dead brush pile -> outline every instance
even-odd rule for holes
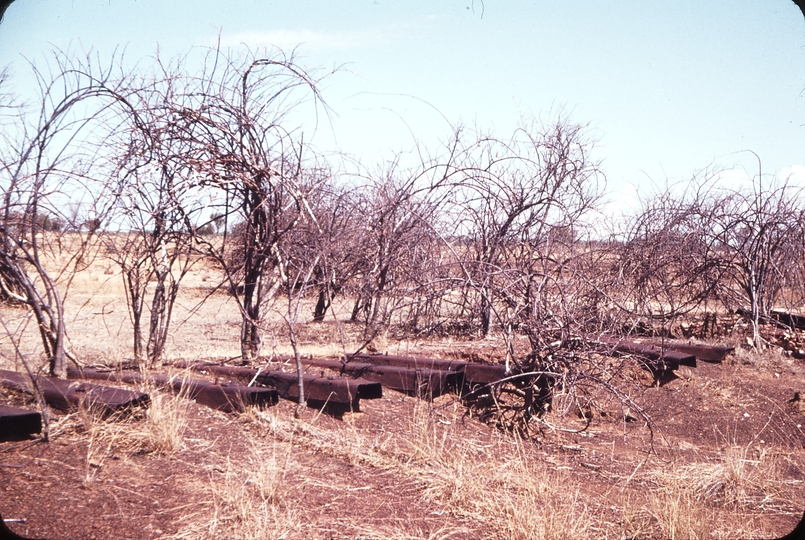
[[[492,425],[527,437],[536,436],[543,430],[561,429],[567,418],[574,420],[583,418],[588,422],[582,429],[587,429],[594,410],[601,414],[626,421],[632,421],[641,414],[650,428],[650,420],[629,394],[646,384],[646,377],[640,370],[646,366],[643,359],[630,355],[613,356],[611,348],[599,342],[578,337],[554,342],[540,350],[532,351],[523,361],[514,363],[507,376],[499,381],[475,389],[462,397],[468,407],[468,413]]]

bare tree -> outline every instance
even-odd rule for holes
[[[626,316],[623,329],[627,331],[657,333],[667,337],[671,334],[670,326],[680,317],[717,302],[727,275],[729,262],[718,238],[712,234],[713,222],[723,202],[708,188],[709,183],[687,182],[687,189],[679,190],[679,186],[670,186],[644,200],[641,210],[627,222],[622,241],[613,245],[616,263],[610,268],[618,278],[609,287],[611,297]],[[662,330],[656,331],[653,323],[662,324]]]
[[[459,164],[460,169],[452,198],[456,208],[453,213],[457,218],[455,229],[468,238],[463,256],[472,291],[476,293],[481,335],[490,334],[494,318],[504,328],[528,319],[530,325],[557,315],[546,303],[557,298],[545,288],[562,274],[561,259],[574,242],[574,230],[580,218],[592,208],[600,196],[603,177],[590,154],[593,144],[586,137],[584,126],[573,124],[560,116],[554,124],[527,123],[506,140],[483,135],[464,147]]]
[[[187,227],[188,216],[193,214],[182,207],[187,197],[180,186],[173,183],[174,177],[167,163],[159,167],[146,168],[129,175],[119,189],[119,202],[117,224],[122,230],[105,235],[108,256],[119,266],[122,272],[133,329],[133,343],[135,359],[139,361],[146,359],[151,367],[162,359],[168,337],[172,312],[178,295],[180,284],[196,259],[193,254],[192,232]],[[149,312],[147,342],[143,334],[143,316],[146,306]],[[154,287],[149,297],[148,286]]]
[[[785,284],[795,283],[799,265],[799,255],[803,253],[802,190],[784,180],[765,180],[760,174],[752,179],[748,187],[723,184],[718,173],[708,173],[687,182],[685,190],[673,185],[646,200],[640,213],[632,218],[623,242],[619,246],[616,273],[620,279],[621,289],[610,288],[610,298],[615,300],[619,308],[633,316],[632,325],[642,320],[659,321],[665,326],[676,318],[718,301],[730,310],[746,310],[752,322],[754,347],[763,348],[760,325],[781,296]]]
[[[260,348],[260,326],[263,315],[262,307],[277,291],[281,283],[279,276],[278,246],[304,215],[312,213],[307,199],[311,186],[305,184],[304,163],[311,151],[290,117],[306,99],[311,99],[317,104],[321,104],[316,79],[295,64],[294,59],[277,53],[270,57],[261,58],[251,55],[241,59],[227,58],[218,50],[210,52],[201,74],[195,77],[183,76],[177,67],[171,74],[176,90],[164,98],[165,118],[169,119],[162,143],[182,150],[171,157],[188,180],[204,192],[218,222],[223,222],[224,233],[220,241],[212,242],[196,235],[197,247],[222,266],[240,307],[242,317],[241,346],[244,358],[255,358]],[[239,228],[237,234],[232,234],[229,225],[236,223]],[[230,246],[236,246],[237,256],[230,257]]]
[[[281,286],[285,294],[284,309],[277,310],[283,318],[287,327],[289,340],[294,354],[295,364],[297,374],[298,400],[295,416],[299,417],[305,404],[305,394],[301,353],[297,337],[297,325],[300,314],[302,301],[310,292],[310,287],[311,278],[323,254],[315,252],[317,246],[322,244],[316,239],[324,234],[313,214],[302,219],[299,228],[306,231],[302,234],[296,231],[296,239],[289,235],[278,247],[277,266]]]
[[[54,236],[54,219],[66,223],[75,218],[65,211],[68,200],[87,219],[102,221],[109,205],[108,184],[103,177],[112,170],[100,149],[109,131],[132,112],[127,100],[128,89],[124,81],[116,81],[91,58],[78,59],[56,52],[50,72],[35,70],[40,88],[40,98],[36,108],[17,108],[12,116],[6,116],[5,143],[0,165],[2,200],[0,211],[0,262],[6,294],[11,293],[31,309],[35,317],[51,373],[62,377],[65,372],[65,332],[62,294],[57,286],[57,277],[72,265],[81,266],[85,253],[84,249],[75,249],[69,263],[51,274],[43,257]]]
[[[352,322],[361,322],[364,327],[364,339],[367,344],[378,335],[392,329],[400,335],[452,331],[456,330],[456,303],[453,292],[464,283],[464,276],[457,277],[456,253],[449,248],[453,239],[445,229],[447,223],[443,211],[443,202],[449,190],[443,184],[450,171],[446,167],[434,183],[417,187],[416,183],[399,182],[395,179],[373,184],[376,188],[368,191],[360,205],[358,214],[363,216],[362,230],[356,237],[360,240],[355,251],[358,264],[350,291],[355,297],[351,318]]]
[[[386,329],[395,313],[400,313],[422,289],[424,270],[430,266],[430,253],[424,249],[434,238],[432,227],[439,219],[440,203],[445,195],[444,185],[450,172],[450,160],[455,156],[448,147],[448,154],[441,160],[425,160],[417,167],[409,169],[400,166],[400,158],[389,164],[385,171],[371,175],[363,197],[358,203],[356,214],[362,217],[363,232],[358,250],[362,261],[356,273],[357,291],[351,319],[364,323],[364,338],[367,343]]]
[[[115,187],[116,205],[113,219],[117,232],[106,236],[107,253],[121,267],[133,329],[134,356],[139,362],[147,358],[149,366],[156,364],[164,356],[174,304],[177,298],[181,281],[198,258],[194,253],[194,239],[200,227],[203,232],[204,222],[212,219],[207,209],[204,191],[195,175],[192,163],[194,141],[175,136],[175,114],[173,109],[175,96],[184,90],[185,74],[168,72],[164,67],[161,73],[140,76],[133,98],[137,112],[137,121],[129,123],[127,130],[119,129],[108,145],[116,158],[116,176],[112,181]],[[143,334],[144,311],[147,307],[149,315],[147,341]]]
[[[339,186],[334,175],[326,168],[309,168],[307,174],[315,174],[322,178],[318,188],[309,194],[308,200],[315,219],[303,219],[283,244],[287,259],[299,275],[306,275],[309,261],[316,261],[308,285],[315,290],[316,301],[313,312],[313,321],[322,323],[336,296],[349,289],[356,274],[361,267],[363,257],[361,241],[364,226],[358,189]]]
[[[767,317],[775,302],[779,298],[783,284],[795,274],[799,263],[796,255],[801,253],[803,232],[801,217],[803,213],[802,189],[792,185],[786,180],[774,180],[764,185],[764,178],[759,175],[753,179],[750,189],[731,189],[724,192],[713,212],[711,233],[727,256],[730,264],[729,275],[736,287],[724,287],[732,294],[739,293],[739,298],[749,303],[753,330],[753,342],[756,349],[764,348],[759,329],[761,318]]]

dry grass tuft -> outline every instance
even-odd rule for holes
[[[659,529],[660,536],[669,540],[689,540],[710,538],[715,526],[715,511],[706,509],[697,498],[694,492],[678,478],[668,478],[673,481],[658,490],[650,492],[648,512]]]
[[[778,460],[775,456],[769,455],[765,449],[756,450],[750,446],[732,446],[728,447],[719,461],[703,463],[690,463],[673,467],[668,470],[659,470],[652,473],[653,479],[663,489],[676,491],[683,489],[691,494],[694,500],[700,503],[705,501],[728,506],[756,506],[777,496],[780,491],[778,468]]]
[[[82,485],[90,489],[108,458],[118,459],[144,453],[172,454],[181,450],[184,442],[184,434],[188,424],[188,411],[189,401],[180,396],[168,394],[153,389],[149,393],[152,401],[146,411],[128,412],[106,418],[91,407],[81,406],[79,410],[58,420],[54,426],[53,438],[71,434],[85,440],[87,445],[85,465],[86,469]]]
[[[169,454],[181,450],[184,440],[184,434],[187,428],[189,400],[185,399],[182,394],[176,396],[155,391],[151,391],[151,403],[146,412],[145,421],[139,434],[141,443],[139,451],[163,453]]]
[[[368,540],[373,539],[396,540],[449,540],[456,537],[460,537],[465,538],[473,532],[462,527],[458,527],[444,526],[435,531],[431,531],[419,528],[413,523],[408,523],[403,526],[403,524],[394,524],[387,527],[379,528],[381,527],[360,525],[356,527],[358,533],[354,538]]]
[[[653,525],[648,525],[637,517],[638,511],[625,520],[631,530],[649,529],[653,526],[661,537],[673,540],[680,539],[755,537],[763,537],[763,531],[758,531],[748,516],[763,511],[765,505],[785,505],[786,487],[779,479],[780,458],[769,454],[764,448],[758,449],[748,445],[728,447],[719,461],[666,466],[662,466],[646,474],[649,481],[654,487],[648,492],[648,506],[643,510]]]
[[[290,491],[286,482],[287,472],[293,468],[291,445],[272,444],[268,449],[262,444],[252,439],[247,458],[239,463],[227,459],[220,475],[211,476],[208,491],[208,502],[202,512],[184,518],[185,526],[171,538],[213,539],[228,538],[240,540],[251,540],[298,537],[302,522],[300,514],[291,501],[283,497]]]

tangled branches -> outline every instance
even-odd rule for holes
[[[595,414],[604,417],[620,418],[624,422],[631,422],[642,416],[650,430],[652,421],[632,398],[629,389],[639,386],[641,363],[639,358],[629,355],[613,357],[611,347],[595,340],[573,337],[566,340],[555,342],[531,353],[521,362],[513,366],[506,377],[474,389],[462,397],[468,408],[468,414],[506,431],[532,436],[546,429],[570,432],[582,432],[588,428]]]

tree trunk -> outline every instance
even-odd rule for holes
[[[362,307],[362,299],[360,295],[358,295],[355,301],[351,315],[350,322],[357,322],[359,314]]]
[[[489,302],[485,291],[483,291],[481,301],[480,315],[481,317],[481,331],[483,337],[488,337],[491,331],[492,321],[492,314],[491,303]]]
[[[148,363],[152,367],[160,360],[164,351],[164,340],[162,337],[166,330],[167,298],[165,291],[165,286],[166,272],[160,271],[157,274],[157,282],[152,300],[151,311],[151,316],[149,326],[149,335],[147,347]]]
[[[141,320],[141,309],[134,310],[133,308],[132,313],[133,335],[133,349],[135,360],[138,364],[143,361],[143,338]]]
[[[294,324],[288,320],[289,337],[294,354],[297,374],[298,398],[297,406],[294,414],[295,418],[300,418],[302,411],[305,407],[306,401],[304,390],[303,367],[294,328]]]
[[[754,264],[750,264],[750,292],[751,308],[753,332],[753,346],[757,351],[761,351],[763,348],[763,344],[759,329],[760,319],[760,307],[758,297],[758,287]]]
[[[322,288],[319,292],[318,300],[314,309],[314,313],[313,320],[317,322],[323,321],[325,317],[327,309],[329,308],[330,302],[327,298],[327,292],[325,288]]]

